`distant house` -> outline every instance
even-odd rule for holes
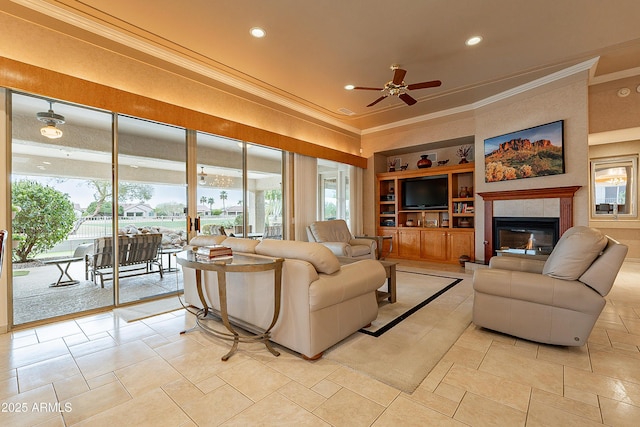
[[[155,214],[152,207],[147,204],[143,203],[138,203],[134,204],[122,204],[123,214],[124,217],[151,217],[155,216]]]
[[[202,204],[198,204],[200,205],[197,205],[197,213],[204,216],[207,216],[211,215],[211,209],[207,206]]]
[[[237,216],[242,214],[243,212],[243,206],[241,205],[238,205],[234,206],[228,207],[225,212],[229,215]]]

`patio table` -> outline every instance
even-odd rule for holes
[[[79,281],[74,279],[69,275],[68,270],[71,264],[71,263],[84,260],[84,257],[70,257],[68,258],[62,258],[60,259],[46,260],[42,262],[46,265],[56,265],[60,272],[60,275],[56,282],[48,286],[52,287],[58,287],[74,285],[79,283]],[[69,280],[63,280],[65,275]],[[66,264],[63,270],[62,265]]]

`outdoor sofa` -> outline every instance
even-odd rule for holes
[[[163,270],[159,252],[162,242],[163,234],[149,233],[143,234],[125,235],[118,236],[118,274],[119,278],[156,273],[163,277]],[[113,237],[99,237],[94,240],[92,252],[86,255],[86,263],[85,280],[91,275],[91,280],[97,283],[97,278],[100,277],[100,284],[103,289],[105,280],[112,280],[115,260]]]

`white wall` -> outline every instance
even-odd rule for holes
[[[574,201],[574,225],[588,225],[588,71],[579,73],[475,110],[473,118],[454,116],[447,122],[442,119],[399,129],[392,134],[388,131],[363,136],[363,152],[367,153],[369,164],[365,179],[365,231],[375,232],[375,173],[384,171],[387,157],[377,158],[374,153],[413,144],[453,139],[467,135],[475,135],[475,154],[476,236],[476,259],[482,260],[484,253],[484,207],[480,192],[572,186],[583,186],[576,193]],[[484,139],[564,119],[565,132],[564,139],[565,173],[560,175],[525,179],[504,182],[484,183]]]

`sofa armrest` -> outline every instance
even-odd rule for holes
[[[312,283],[309,288],[309,304],[311,312],[319,310],[360,296],[369,293],[371,293],[373,299],[375,299],[375,291],[385,283],[386,279],[386,273],[384,268],[381,263],[375,260],[364,259],[359,261],[342,266],[340,271],[331,275],[321,274],[318,279]]]
[[[318,242],[321,244],[330,249],[336,256],[341,257],[351,257],[352,255],[351,248],[350,244],[343,242]]]
[[[544,260],[523,258],[524,257],[502,256],[495,256],[490,259],[489,266],[492,269],[498,269],[516,271],[520,271],[541,274],[543,270],[545,262]]]
[[[361,237],[358,237],[351,239],[349,243],[351,245],[360,245],[369,246],[371,251],[371,253],[376,253],[377,245],[377,243],[375,239],[370,239]]]

